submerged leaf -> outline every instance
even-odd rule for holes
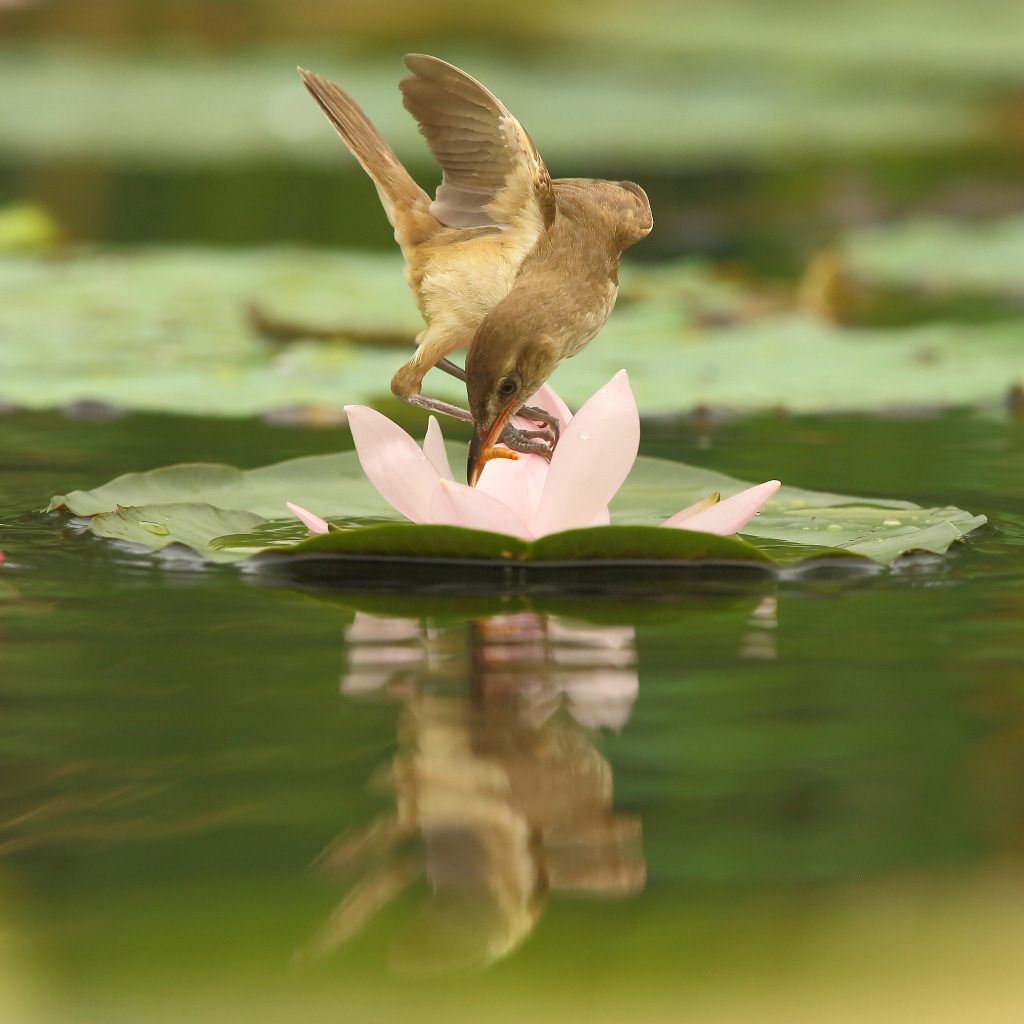
[[[894,514],[890,509],[859,505],[775,510],[770,502],[761,514],[744,528],[746,536],[839,548],[861,554],[886,563],[905,551],[920,549],[943,553],[951,543],[985,523],[987,518],[951,508],[939,509],[906,508]]]
[[[244,534],[266,521],[263,517],[243,510],[218,508],[208,504],[193,502],[171,502],[158,505],[146,505],[139,507],[121,508],[95,516],[90,525],[91,531],[98,536],[141,544],[154,550],[160,550],[175,543],[192,548],[209,561],[218,562],[237,561],[237,553],[218,550],[210,545],[212,540],[225,534]]]

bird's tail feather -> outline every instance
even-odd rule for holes
[[[416,183],[358,105],[336,84],[323,77],[299,68],[304,84],[348,147],[375,184],[389,219],[398,232],[408,232],[414,225],[406,223],[411,215],[418,221],[425,218],[437,225],[429,213],[430,198]]]

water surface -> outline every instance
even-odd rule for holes
[[[951,554],[859,580],[746,581],[636,598],[480,597],[302,593],[245,571],[136,554],[67,529],[66,520],[34,512],[56,491],[99,484],[118,472],[196,458],[250,465],[346,446],[345,432],[279,429],[261,424],[136,415],[86,425],[51,413],[0,417],[0,539],[9,559],[0,572],[0,754],[6,779],[0,809],[0,1020],[15,1022],[498,1020],[809,1021],[1017,1019],[1024,1004],[1020,902],[1024,808],[1022,804],[1024,427],[1001,419],[951,413],[934,418],[767,418],[646,428],[643,452],[817,488],[958,505],[990,516],[993,528]]]

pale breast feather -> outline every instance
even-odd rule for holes
[[[437,250],[424,268],[420,283],[423,313],[431,320],[437,310],[443,310],[445,316],[467,326],[475,327],[484,316],[510,292],[520,261],[509,259],[505,247],[493,236],[480,238],[466,251],[464,247]]]

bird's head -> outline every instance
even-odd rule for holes
[[[492,319],[493,313],[480,326],[466,359],[466,380],[469,406],[473,418],[474,436],[471,442],[467,470],[469,484],[476,485],[485,460],[480,457],[498,442],[502,431],[511,418],[546,381],[560,361],[554,344],[544,336],[515,329],[504,329],[500,316]]]
[[[611,181],[602,179],[573,178],[557,180],[561,211],[596,226],[604,244],[608,244],[613,252],[619,253],[646,237],[653,229],[653,218],[649,201],[645,192],[638,184],[628,181]]]
[[[619,236],[622,247],[626,248],[648,235],[653,227],[653,218],[648,198],[644,190],[637,184],[627,181],[615,183],[624,200],[619,228]]]

